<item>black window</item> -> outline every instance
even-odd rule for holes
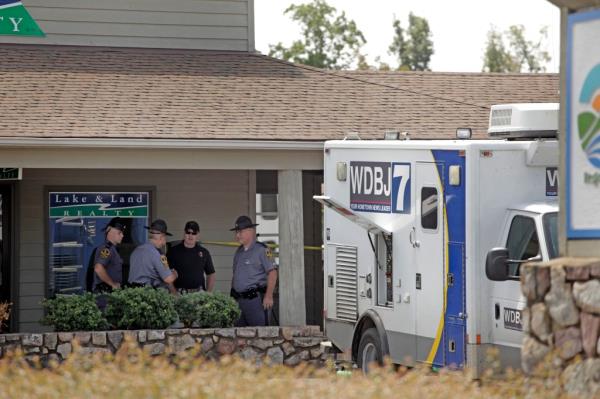
[[[553,259],[559,256],[558,244],[558,231],[557,212],[549,213],[543,216],[543,223],[549,258]]]
[[[421,190],[421,224],[423,229],[429,229],[436,230],[438,226],[438,190],[434,187],[423,187]]]
[[[506,246],[508,250],[509,259],[518,260],[526,260],[535,257],[540,254],[540,249],[538,237],[534,220],[532,218],[518,215],[513,218],[510,228]],[[509,275],[514,276],[519,276],[519,264],[509,264]]]

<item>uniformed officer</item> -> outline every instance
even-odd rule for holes
[[[174,284],[179,292],[192,292],[202,290],[213,291],[215,282],[215,271],[211,256],[208,250],[198,243],[200,229],[197,221],[189,221],[185,224],[184,231],[184,236],[182,242],[171,247],[167,253],[167,257],[170,265],[177,271],[178,277]]]
[[[166,237],[173,235],[167,231],[167,225],[162,219],[158,219],[152,222],[150,226],[145,226],[149,231],[149,242],[139,246],[132,252],[130,260],[130,266],[129,283],[132,285],[141,285],[168,289],[171,293],[176,294],[173,284],[177,277],[177,271],[170,269],[167,258],[162,251],[166,243]]]
[[[235,231],[236,240],[241,244],[236,251],[233,261],[232,296],[236,299],[241,310],[241,316],[235,326],[264,326],[268,324],[268,310],[273,307],[273,293],[277,279],[277,270],[272,260],[271,252],[267,246],[256,241],[256,226],[248,216],[239,216],[236,221],[234,228],[229,231]]]
[[[94,277],[92,288],[93,292],[107,292],[115,289],[120,288],[122,280],[122,269],[123,261],[116,249],[116,246],[121,243],[124,235],[124,231],[126,226],[124,220],[119,217],[116,217],[111,219],[104,229],[105,233],[105,243],[99,246],[95,249],[94,266],[93,265]]]

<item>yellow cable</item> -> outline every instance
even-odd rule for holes
[[[222,246],[233,247],[238,247],[240,244],[236,242],[226,241],[201,241],[201,244],[210,245]],[[321,251],[323,247],[317,246],[304,246],[305,251],[306,250]],[[280,245],[269,243],[264,243],[270,248],[278,248],[279,246]]]

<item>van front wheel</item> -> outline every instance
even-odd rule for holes
[[[361,337],[358,349],[357,360],[358,366],[365,374],[369,372],[369,366],[375,363],[382,367],[383,361],[382,345],[377,330],[374,328],[370,328],[363,332]]]

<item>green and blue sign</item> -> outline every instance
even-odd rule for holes
[[[77,294],[85,291],[87,271],[95,249],[106,240],[106,228],[110,220],[117,216],[121,217],[125,227],[123,240],[117,249],[127,264],[128,255],[136,246],[146,242],[147,230],[150,212],[150,192],[89,192],[49,191],[48,196],[48,272],[48,294]]]
[[[579,100],[580,104],[586,104],[584,110],[577,115],[578,129],[578,134],[582,150],[584,151],[589,162],[596,168],[600,169],[600,64],[596,64],[587,75],[580,92]]]
[[[46,36],[40,28],[23,5],[21,1],[9,0],[0,0],[0,35],[34,36]]]
[[[566,180],[565,184],[566,200],[566,234],[568,239],[600,239],[600,40],[600,10],[569,14],[567,34],[567,57],[566,78],[567,82],[566,105]]]

